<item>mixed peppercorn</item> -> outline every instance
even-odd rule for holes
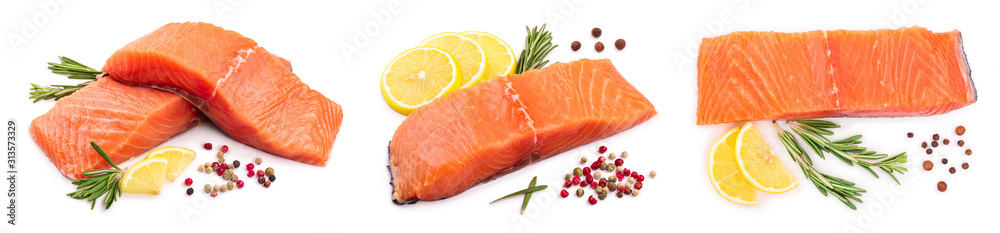
[[[639,192],[643,187],[643,183],[646,177],[638,172],[625,167],[625,159],[629,155],[627,151],[622,151],[620,157],[614,153],[611,153],[606,156],[602,155],[587,166],[574,168],[572,173],[565,174],[565,179],[563,187],[567,189],[576,186],[581,186],[575,190],[577,198],[586,196],[585,189],[593,190],[596,195],[589,195],[587,202],[594,206],[598,201],[606,199],[608,195],[613,193],[620,198],[626,195],[638,196]],[[599,154],[605,154],[609,149],[605,146],[600,146],[598,150]],[[563,189],[559,194],[564,198],[569,197],[569,190]],[[589,160],[585,157],[581,157],[580,163],[586,165]],[[651,178],[656,176],[656,171],[650,171],[649,174]],[[605,177],[601,170],[610,174]]]
[[[247,172],[247,178],[258,177],[258,183],[268,189],[272,182],[276,180],[275,172],[273,168],[269,167],[263,170],[255,170],[255,167],[263,162],[262,158],[257,158],[252,162],[245,163],[245,165],[238,160],[234,160],[230,163],[226,163],[225,154],[229,152],[229,146],[223,145],[217,153],[217,162],[209,162],[199,165],[198,172],[213,173],[222,178],[224,184],[220,185],[215,185],[205,184],[204,188],[204,192],[209,194],[210,196],[215,197],[222,193],[236,189],[241,189],[246,185],[244,181],[240,179],[236,172],[243,164]],[[192,178],[185,178],[185,186],[192,186],[194,182]],[[205,143],[203,147],[207,150],[211,150],[213,147],[211,143]],[[190,187],[186,191],[187,196],[194,194],[194,189]]]

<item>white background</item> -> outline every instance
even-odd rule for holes
[[[674,231],[893,232],[994,231],[1000,202],[996,201],[998,170],[996,110],[1000,57],[997,4],[990,1],[897,0],[893,1],[641,1],[636,3],[617,1],[331,1],[327,2],[271,1],[72,1],[6,1],[0,9],[2,40],[0,44],[3,102],[1,118],[18,121],[17,226],[2,224],[1,232],[97,231],[103,229],[163,232],[202,231],[402,231],[580,232],[606,230]],[[89,203],[64,196],[75,189],[41,153],[26,131],[31,119],[46,112],[55,102],[32,103],[27,99],[29,84],[73,83],[45,70],[45,64],[64,54],[97,68],[116,49],[168,22],[207,21],[254,39],[263,47],[292,61],[295,73],[307,84],[343,106],[346,115],[327,167],[317,167],[288,161],[236,143],[211,124],[204,124],[163,144],[193,148],[199,152],[195,164],[213,160],[214,153],[199,148],[205,142],[230,146],[229,158],[244,161],[259,156],[278,171],[278,179],[269,190],[251,182],[243,189],[211,198],[201,192],[186,197],[182,182],[167,183],[159,196],[127,194],[109,210],[89,210]],[[713,141],[734,124],[695,126],[696,71],[693,63],[700,38],[741,30],[803,31],[821,29],[873,29],[917,25],[937,31],[960,29],[979,96],[977,103],[947,114],[927,117],[857,119],[833,119],[847,127],[837,130],[837,138],[863,132],[865,145],[884,153],[909,152],[911,172],[901,177],[902,187],[833,159],[816,162],[820,170],[858,182],[858,186],[869,190],[856,212],[831,197],[823,197],[796,167],[789,167],[802,185],[784,195],[758,193],[759,205],[751,207],[734,204],[718,196],[708,181],[706,170],[707,149]],[[653,102],[660,114],[638,127],[559,155],[444,200],[398,206],[391,203],[386,145],[403,117],[386,106],[377,89],[382,68],[397,54],[419,43],[423,38],[444,31],[480,30],[490,32],[507,41],[517,53],[523,48],[524,26],[548,23],[559,46],[550,56],[552,61],[566,62],[581,58],[610,58],[621,73]],[[582,155],[593,159],[599,145],[607,145],[613,152],[630,151],[629,166],[644,171],[655,169],[660,176],[649,180],[638,198],[611,198],[591,207],[583,198],[557,198],[562,175],[570,171]],[[970,129],[964,138],[976,154],[969,157],[945,149],[933,157],[924,155],[918,144],[935,132],[956,140],[950,133],[959,123]],[[487,205],[490,200],[526,186],[533,175],[551,188],[536,195],[524,216],[517,215],[520,198]],[[766,121],[757,123],[785,165],[793,165]],[[602,27],[607,51],[593,52],[590,28]],[[952,162],[926,173],[916,167],[925,159],[939,160],[944,153]],[[193,177],[197,187],[220,178],[197,173],[192,165],[182,177]],[[945,169],[969,161],[971,168],[950,176]],[[623,52],[610,48],[614,39],[625,38],[629,45]],[[568,45],[576,39],[584,43],[580,52],[571,52]],[[938,192],[934,184],[943,180],[950,184],[947,193]],[[11,43],[12,35],[25,38],[24,43]],[[357,47],[356,53],[344,53],[344,46]],[[914,131],[919,139],[906,139],[905,133]]]

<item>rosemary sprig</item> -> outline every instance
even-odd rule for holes
[[[86,177],[71,183],[78,186],[76,191],[66,195],[76,199],[85,199],[92,202],[91,210],[95,207],[97,198],[103,195],[104,197],[105,208],[108,209],[117,198],[121,196],[122,192],[120,181],[123,177],[124,173],[95,142],[90,142],[91,145],[113,168],[90,170],[83,173]]]
[[[48,67],[54,74],[67,74],[69,79],[78,79],[91,80],[75,85],[53,85],[45,86],[33,84],[30,90],[30,97],[35,103],[42,100],[53,99],[58,100],[73,93],[89,84],[93,80],[96,80],[98,75],[102,75],[102,72],[87,66],[67,57],[60,56],[61,63],[48,62]]]
[[[522,214],[523,216],[524,210],[525,210],[530,199],[533,193],[534,192],[527,192],[529,193],[525,193],[524,199],[521,207],[520,214]],[[528,188],[534,188],[537,180],[537,176],[533,177],[533,178],[529,184]]]
[[[822,173],[814,168],[811,161],[806,153],[795,138],[791,133],[779,127],[776,122],[772,122],[779,137],[792,159],[798,164],[802,171],[824,196],[832,195],[854,211],[858,208],[851,201],[863,202],[859,197],[867,191],[861,188],[855,187],[855,183],[833,176]]]
[[[516,67],[515,74],[520,74],[529,70],[542,68],[550,61],[545,59],[552,50],[558,46],[551,43],[552,33],[545,30],[545,25],[543,24],[540,29],[537,26],[530,29],[526,26],[528,33],[525,40],[525,47],[521,52],[518,61],[518,66]]]
[[[886,154],[878,153],[860,145],[861,141],[862,135],[856,135],[836,141],[829,140],[826,136],[830,136],[834,133],[828,129],[837,128],[841,126],[830,121],[818,120],[800,120],[786,122],[793,131],[821,158],[825,158],[823,152],[832,154],[842,161],[852,166],[856,164],[867,171],[875,177],[879,179],[879,175],[871,167],[875,167],[882,171],[890,177],[898,184],[900,183],[893,173],[902,174],[908,170],[898,165],[906,162],[907,156],[905,152],[897,154],[891,157]]]
[[[539,186],[535,186],[517,191],[502,197],[490,202],[490,204],[492,204],[500,200],[515,196],[517,195],[531,193],[546,189],[549,186],[545,185],[537,185]],[[535,179],[532,180],[535,181]]]

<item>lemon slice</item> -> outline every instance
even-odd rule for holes
[[[459,64],[451,54],[440,49],[429,47],[418,47],[403,52],[394,59],[383,72],[381,80],[381,92],[387,104],[394,110],[406,116],[414,110],[460,87],[463,82],[461,69]]]
[[[512,49],[501,39],[489,33],[476,31],[468,31],[459,33],[462,35],[470,38],[477,42],[486,53],[486,68],[482,77],[480,80],[476,81],[476,83],[490,80],[496,77],[511,74],[515,70],[516,64],[516,57]]]
[[[758,130],[748,121],[741,129],[736,142],[735,153],[736,159],[738,163],[740,171],[749,183],[759,190],[770,193],[783,193],[789,191],[797,186],[797,182],[785,165],[774,155],[771,148],[766,142]]]
[[[717,140],[710,150],[708,161],[708,169],[709,177],[717,193],[727,200],[739,204],[751,206],[757,204],[754,187],[743,177],[736,159],[735,146],[740,127],[734,127]]]
[[[189,149],[180,147],[167,146],[158,148],[150,152],[145,158],[149,158],[159,156],[167,160],[168,161],[167,166],[166,179],[172,182],[182,173],[195,158],[195,152]]]
[[[159,156],[155,156],[150,158],[146,158],[138,162],[128,169],[121,181],[122,191],[126,193],[141,193],[158,195],[162,186],[165,175],[167,171],[168,161],[164,158]]]
[[[434,35],[421,42],[419,46],[426,47],[432,47],[440,49],[452,55],[459,65],[463,75],[460,88],[466,88],[478,83],[484,74],[488,59],[482,47],[474,40],[460,34],[447,32]]]

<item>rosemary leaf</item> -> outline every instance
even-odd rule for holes
[[[500,200],[504,199],[518,195],[527,193],[532,192],[534,192],[546,189],[549,186],[545,185],[538,185],[540,186],[535,186],[531,188],[528,188],[517,191],[502,197],[490,202],[490,204],[494,203]]]

